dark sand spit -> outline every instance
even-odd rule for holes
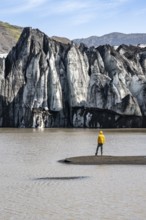
[[[146,165],[146,156],[77,156],[79,157],[75,157],[67,158],[63,160],[59,161],[60,162],[71,164],[86,165],[95,165],[110,164],[125,165],[129,164],[138,165]]]

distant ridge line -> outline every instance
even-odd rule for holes
[[[106,34],[102,36],[92,36],[85,38],[74,39],[73,41],[77,44],[83,43],[87,46],[90,47],[94,46],[95,47],[102,45],[109,44],[112,46],[118,46],[124,44],[129,45],[133,45],[137,46],[139,44],[146,44],[146,33],[133,33],[127,34],[116,32],[111,32],[113,33]]]

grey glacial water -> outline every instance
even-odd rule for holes
[[[146,165],[136,165],[72,165],[59,163],[58,160],[73,156],[92,155],[95,153],[96,145],[97,129],[46,129],[42,130],[30,129],[13,129],[1,128],[0,133],[0,220],[84,220],[114,220],[146,220],[146,211],[145,207],[146,201]],[[104,130],[106,137],[106,143],[104,146],[104,155],[146,155],[146,130],[134,130],[117,131],[119,130]]]

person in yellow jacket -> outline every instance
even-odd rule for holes
[[[103,153],[103,145],[105,142],[105,137],[102,131],[100,131],[97,139],[97,147],[95,155],[97,156],[99,148],[100,148],[101,152],[101,156]]]

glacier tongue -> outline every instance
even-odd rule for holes
[[[146,127],[145,119],[146,115],[146,48],[123,45],[116,48],[109,45],[104,45],[97,48],[92,47],[88,48],[82,44],[79,47],[73,43],[64,44],[53,40],[37,29],[25,28],[19,40],[14,48],[9,53],[6,58],[0,57],[0,127],[43,127],[116,127]]]

